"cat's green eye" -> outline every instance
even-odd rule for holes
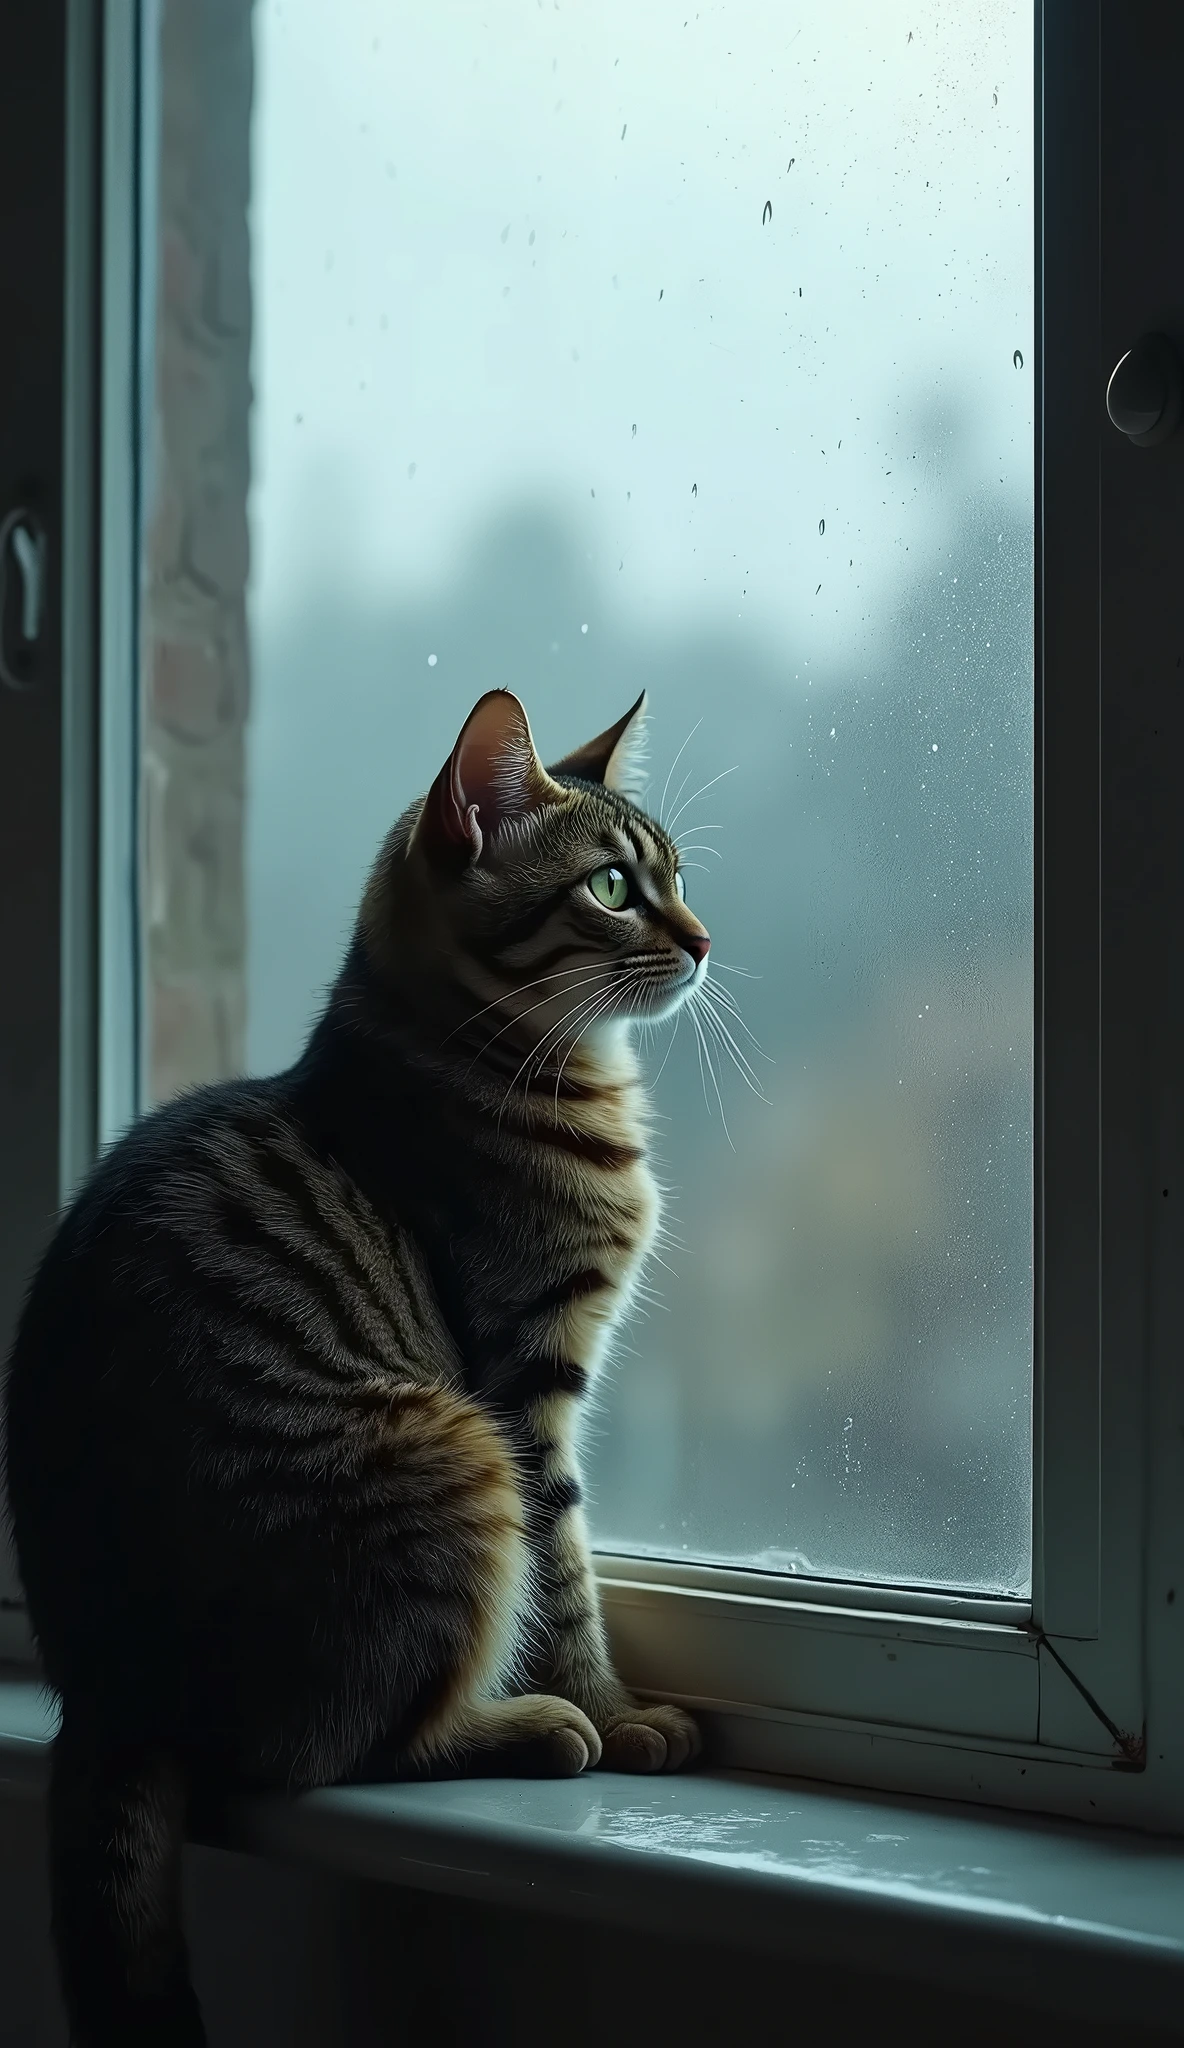
[[[681,870],[675,872],[674,883],[676,892],[680,900],[686,902],[686,887],[684,878]]]
[[[610,910],[618,911],[625,908],[629,897],[629,886],[627,877],[618,867],[607,866],[594,871],[588,878],[588,886],[597,901]]]

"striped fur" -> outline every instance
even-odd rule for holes
[[[32,1287],[10,1362],[7,1455],[12,1530],[46,1673],[64,1705],[51,1808],[54,1921],[67,2004],[78,2043],[204,2040],[185,1965],[176,1875],[185,1797],[215,1784],[309,1786],[380,1771],[461,1767],[494,1750],[540,1771],[675,1768],[698,1748],[693,1723],[675,1708],[639,1708],[612,1671],[589,1563],[577,1452],[579,1408],[637,1280],[659,1217],[630,1020],[669,1012],[694,985],[707,937],[679,896],[675,845],[620,789],[640,709],[563,764],[543,769],[516,699],[494,692],[477,706],[431,793],[400,820],[376,862],[346,962],[302,1059],[284,1075],[199,1090],[140,1122],[105,1159],[63,1221]],[[606,909],[587,877],[610,864],[629,876],[630,908]]]

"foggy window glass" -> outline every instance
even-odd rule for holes
[[[382,0],[260,0],[255,10],[252,708],[248,742],[249,1064],[268,1071],[294,1058],[342,952],[367,866],[391,820],[437,771],[475,697],[497,685],[521,695],[546,759],[590,737],[649,690],[653,779],[687,844],[689,900],[713,933],[716,977],[745,1020],[724,1016],[760,1094],[713,1041],[708,1073],[688,1018],[649,1049],[669,1239],[596,1396],[586,1438],[593,1525],[601,1546],[802,1572],[1026,1593],[1030,1572],[1033,607],[1032,13],[1026,0],[829,0],[824,4],[436,0],[392,9]]]

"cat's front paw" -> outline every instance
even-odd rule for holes
[[[601,1764],[606,1769],[638,1773],[675,1772],[695,1759],[702,1751],[702,1736],[693,1718],[677,1706],[633,1704],[600,1727],[603,1749]]]

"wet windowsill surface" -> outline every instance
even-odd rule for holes
[[[967,1987],[1136,2026],[1178,2026],[1184,2003],[1184,1845],[1121,1831],[735,1773],[649,1779],[596,1773],[564,1782],[491,1779],[327,1790],[299,1797],[236,1800],[214,1838],[220,1846],[414,1888],[785,1954]],[[0,1782],[9,1793],[38,1792],[45,1783],[54,1713],[31,1675],[0,1677]]]

